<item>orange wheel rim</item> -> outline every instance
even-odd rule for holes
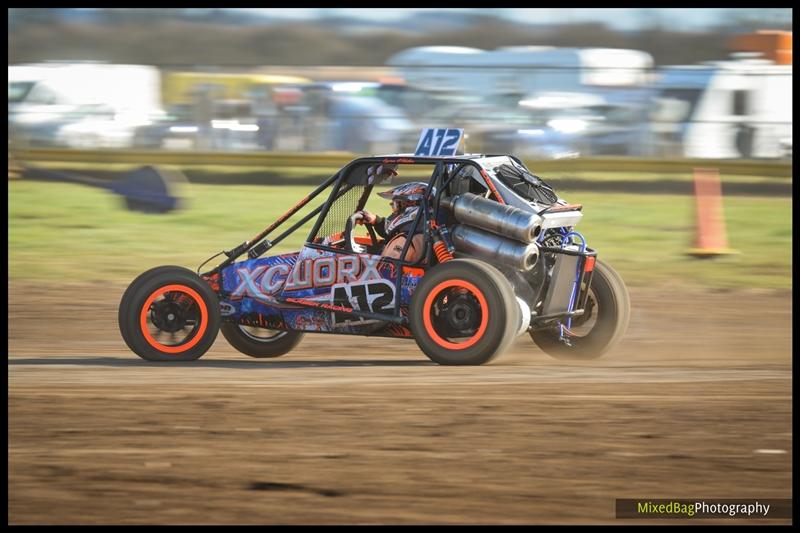
[[[435,286],[427,296],[423,305],[423,321],[425,329],[428,334],[436,343],[442,347],[453,350],[461,350],[469,348],[478,342],[483,336],[488,325],[489,315],[488,305],[486,299],[481,290],[473,284],[463,280],[456,279],[441,282]],[[453,288],[465,289],[474,296],[479,305],[481,313],[481,318],[477,330],[472,336],[461,342],[452,342],[442,337],[437,331],[433,323],[431,316],[434,302],[439,295],[444,291]]]
[[[140,323],[141,331],[146,341],[154,348],[161,352],[173,354],[178,354],[187,351],[196,345],[203,336],[208,325],[208,310],[200,294],[193,289],[185,285],[177,284],[171,284],[157,289],[149,296],[141,308],[140,319]],[[154,338],[150,332],[148,326],[148,317],[151,306],[158,297],[169,292],[177,292],[189,296],[198,307],[200,314],[199,325],[193,335],[187,342],[176,345],[169,345],[163,344]]]

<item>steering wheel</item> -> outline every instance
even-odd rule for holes
[[[350,251],[358,253],[363,253],[366,251],[363,246],[355,242],[353,230],[357,220],[363,219],[363,213],[357,212],[349,217],[345,227],[344,236],[345,248]],[[367,228],[373,246],[378,246],[378,239],[374,229],[371,224],[364,224]]]

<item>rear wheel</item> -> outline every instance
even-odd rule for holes
[[[530,334],[535,343],[544,351],[554,357],[562,359],[593,359],[601,356],[619,342],[627,330],[630,314],[630,301],[628,292],[621,277],[607,264],[597,259],[595,265],[585,315],[574,318],[568,331],[564,331],[564,340],[561,339],[561,328],[558,324],[546,329],[532,330]]]
[[[438,265],[427,272],[413,294],[409,312],[410,328],[420,348],[432,360],[443,365],[479,365],[488,362],[504,351],[514,339],[519,319],[519,310],[513,290],[509,282],[496,268],[482,261],[471,259],[457,259]]]
[[[181,267],[170,266],[157,268],[144,273],[131,283],[121,299],[118,318],[121,334],[129,348],[144,359],[152,361],[186,361],[198,359],[211,347],[218,333],[220,320],[219,302],[216,295],[204,280],[191,271]]]
[[[225,338],[233,348],[246,355],[256,358],[272,358],[281,356],[289,352],[299,343],[303,336],[303,332],[288,330],[271,330],[263,328],[259,328],[228,322],[223,322],[220,329]]]

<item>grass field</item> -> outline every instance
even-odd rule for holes
[[[129,281],[139,273],[156,265],[177,264],[193,269],[210,256],[252,237],[312,189],[308,186],[256,186],[186,185],[186,209],[167,215],[147,215],[126,211],[120,198],[102,190],[77,185],[19,180],[8,182],[9,232],[9,280],[46,281],[53,284],[75,281]],[[692,196],[586,193],[571,191],[562,194],[567,200],[584,204],[584,218],[577,229],[585,235],[590,246],[618,269],[629,285],[704,286],[719,288],[752,287],[770,289],[791,289],[791,198],[727,197],[723,203],[730,247],[740,253],[708,260],[699,260],[683,255],[693,241],[694,209]],[[297,250],[310,229],[311,222],[276,248],[275,252]],[[385,200],[373,196],[370,206],[382,210],[387,207]]]

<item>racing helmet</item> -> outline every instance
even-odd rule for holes
[[[425,196],[427,189],[427,183],[419,181],[400,185],[389,190],[378,193],[379,196],[386,199],[403,201],[404,202],[418,202]]]

